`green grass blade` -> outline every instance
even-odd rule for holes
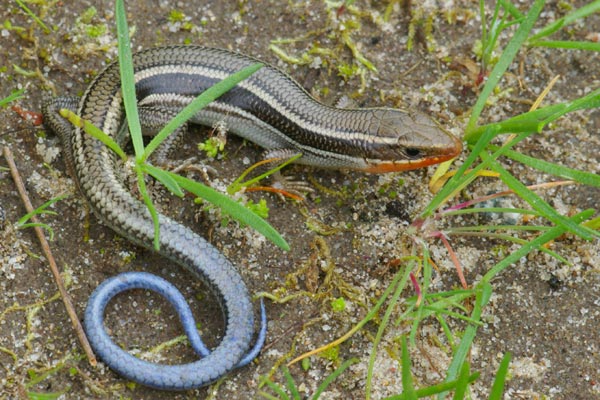
[[[538,196],[532,192],[500,166],[496,159],[511,147],[528,135],[523,132],[497,151],[491,157],[481,150],[494,135],[493,126],[490,126],[485,132],[477,143],[473,151],[456,174],[433,199],[422,215],[427,215],[424,213],[431,213],[441,202],[445,198],[446,192],[450,193],[457,189],[459,190],[471,181],[467,180],[474,176],[483,168],[489,165],[499,174],[504,182],[535,209],[556,224],[565,224],[568,228],[588,241],[594,236],[599,236],[599,233],[588,228],[571,223],[566,217],[561,216],[551,207]],[[469,173],[462,177],[459,176],[467,168],[477,155],[482,156],[483,162],[472,169]]]
[[[116,16],[118,47],[118,57],[123,101],[132,142],[136,156],[136,160],[140,159],[144,151],[142,132],[137,105],[137,101],[135,89],[134,69],[130,44],[129,32],[123,0],[116,0],[115,12]]]
[[[494,128],[498,134],[505,133],[517,133],[540,132],[544,126],[558,119],[567,113],[583,109],[590,109],[600,107],[600,89],[597,89],[582,97],[566,103],[561,103],[548,106],[532,111],[521,114],[504,121],[496,123],[475,127],[470,133],[468,141],[471,144],[475,143],[479,138],[487,129]]]
[[[557,31],[563,27],[568,25],[578,20],[579,19],[584,18],[596,12],[600,11],[600,0],[596,0],[576,10],[557,20],[543,28],[538,32],[530,37],[529,42],[534,42],[543,37],[548,36]]]
[[[467,228],[457,231],[458,228],[453,228],[451,232],[447,232],[448,235],[472,236],[503,240],[522,245],[527,244],[530,240],[523,239],[506,234],[488,233],[483,233],[478,231],[468,232]],[[574,265],[559,254],[542,246],[535,249],[545,253],[565,264],[569,266]],[[539,226],[527,227],[525,226],[522,226],[512,229],[521,231],[528,230],[548,231],[553,227]],[[586,224],[587,227],[592,228],[594,227]],[[471,227],[475,230],[480,227]]]
[[[569,168],[542,160],[540,159],[528,156],[513,150],[506,150],[504,155],[514,160],[549,174],[563,178],[573,180],[582,184],[596,187],[600,187],[600,175],[589,172],[581,171]],[[491,149],[496,150],[500,148],[497,146],[490,146]]]
[[[30,400],[56,400],[62,398],[60,397],[65,397],[65,395],[71,387],[67,387],[67,388],[59,392],[45,392],[47,393],[35,392],[27,391],[27,398]]]
[[[275,173],[298,159],[302,156],[302,153],[299,153],[289,158],[284,160],[281,164],[277,164],[275,167],[256,177],[252,178],[247,181],[242,182],[243,179],[253,170],[261,163],[257,163],[250,167],[245,170],[238,178],[227,187],[227,193],[231,195],[235,194],[239,191],[244,187],[249,187],[254,184],[260,182],[261,180],[273,175]]]
[[[561,215],[545,201],[504,169],[496,160],[491,160],[490,164],[493,170],[499,174],[503,182],[520,197],[530,205],[534,209],[543,214],[545,218],[558,225],[562,225],[570,231],[586,240],[590,240],[594,237],[600,237],[600,233],[583,226],[579,225],[568,218]],[[482,158],[489,158],[489,154],[481,153]]]
[[[142,168],[144,172],[146,172],[162,183],[170,192],[179,197],[183,197],[184,193],[179,186],[175,180],[171,177],[170,173],[166,171],[148,164],[143,164]]]
[[[428,398],[434,395],[442,392],[446,392],[454,389],[457,385],[457,381],[456,380],[448,382],[445,382],[416,390],[416,394],[418,398]],[[384,398],[383,400],[404,400],[407,398],[403,392],[402,394],[392,396]],[[468,379],[468,383],[472,383],[476,381],[479,377],[481,373],[475,373],[470,375]]]
[[[151,216],[152,222],[153,220],[154,234],[153,247],[157,252],[160,248],[160,244],[159,237],[160,231],[159,218],[158,213],[152,202],[147,190],[144,179],[144,174],[142,168],[136,168],[136,172],[138,187],[143,200]]]
[[[262,67],[262,63],[256,63],[244,68],[212,86],[195,99],[182,110],[171,120],[163,128],[153,139],[148,145],[144,152],[143,160],[146,160],[150,155],[164,140],[170,134],[197,113],[201,109],[211,102],[215,100],[223,94],[231,89],[240,82],[246,79]]]
[[[459,215],[477,213],[513,213],[530,215],[537,216],[541,216],[541,213],[534,210],[513,208],[505,207],[482,207],[480,208],[471,208],[459,209],[451,211],[445,211],[444,214],[446,216]],[[451,228],[454,230],[457,228]]]
[[[441,205],[443,201],[454,193],[459,192],[473,180],[475,179],[478,171],[483,168],[481,164],[466,174],[467,170],[472,167],[478,156],[494,137],[497,133],[496,127],[489,125],[478,140],[473,149],[464,162],[459,168],[454,175],[443,187],[429,203],[418,218],[425,218],[429,216]]]
[[[467,125],[465,139],[469,140],[473,130],[489,96],[490,96],[505,72],[513,61],[520,48],[527,38],[541,11],[545,2],[544,0],[535,0],[533,5],[520,25],[503,52],[500,58],[489,75],[488,79],[478,98],[476,103],[472,110],[470,119]]]
[[[474,167],[472,165],[476,159],[484,154],[483,150],[495,136],[497,133],[497,127],[493,125],[489,125],[478,140],[473,149],[463,164],[454,175],[444,186],[429,203],[420,216],[420,218],[424,218],[430,215],[448,198],[460,191],[476,178],[479,172],[490,165],[506,151],[527,137],[531,133],[521,133],[513,138],[497,151],[490,156],[484,158],[482,162]],[[466,174],[468,168],[472,169]]]
[[[499,0],[499,2],[503,8],[509,12],[513,18],[518,19],[520,19],[519,20],[523,18],[523,14],[518,10],[518,8],[513,5],[511,1],[505,0]]]
[[[265,384],[278,395],[279,395],[279,398],[278,398],[267,393],[265,393],[261,392],[260,394],[264,397],[269,399],[290,400],[289,397],[281,387],[268,379],[264,379],[262,382]]]
[[[44,229],[48,231],[49,237],[49,241],[53,241],[54,237],[54,232],[50,225],[49,225],[45,223],[24,223],[19,225],[18,226],[19,229],[23,229],[39,227]]]
[[[496,2],[493,14],[489,24],[489,33],[487,30],[487,22],[486,24],[484,1],[480,0],[480,12],[482,23],[482,33],[481,38],[482,48],[481,57],[483,66],[486,70],[492,58],[499,34],[504,30],[506,18],[508,17],[508,13],[503,14],[500,20],[498,20],[501,4]]]
[[[384,332],[388,325],[392,312],[395,310],[398,299],[405,287],[411,272],[411,268],[406,267],[401,280],[396,284],[392,283],[394,292],[380,323],[375,339],[374,339],[368,365],[366,382],[365,386],[366,396],[366,400],[370,400],[371,385],[375,361],[377,352],[377,348],[380,342]]]
[[[20,99],[25,91],[25,89],[21,89],[11,93],[10,95],[2,99],[0,99],[0,107],[2,107],[11,102]]]
[[[68,197],[68,194],[64,194],[53,198],[47,201],[46,202],[30,212],[26,214],[17,221],[16,225],[21,226],[25,224],[32,216],[46,213],[47,214],[56,214],[56,212],[46,210],[49,206],[55,203]]]
[[[431,316],[438,314],[443,314],[457,320],[461,320],[467,322],[478,325],[483,326],[483,322],[474,320],[470,317],[467,317],[459,313],[455,312],[449,310],[447,305],[443,305],[439,307],[429,306],[424,307],[424,317]]]
[[[585,96],[577,99],[565,104],[566,106],[564,110],[557,114],[551,116],[547,118],[542,122],[545,124],[551,122],[565,114],[582,109],[599,108],[600,106],[600,89],[596,89]]]
[[[507,352],[503,357],[500,364],[490,392],[489,400],[502,400],[502,397],[504,389],[504,385],[507,378],[510,361],[511,357],[511,353]]]
[[[274,396],[268,393],[261,390],[259,390],[258,393],[259,396],[268,400],[289,400],[289,397],[283,393],[285,395],[278,397]]]
[[[369,309],[366,316],[354,326],[339,340],[333,341],[338,345],[344,342],[360,330],[370,321],[375,317],[394,289],[398,286],[405,287],[409,276],[410,266],[404,270],[400,269],[396,272],[394,276],[382,295],[378,299],[376,304]],[[370,396],[370,387],[367,386],[365,390],[367,400]]]
[[[479,8],[481,24],[481,42],[483,47],[486,48],[485,43],[488,42],[487,23],[485,11],[485,4],[484,0],[479,0]],[[495,12],[498,8],[499,3],[496,3],[496,7]],[[483,49],[482,51],[482,55],[484,53]]]
[[[446,383],[456,379],[466,359],[479,326],[474,324],[469,324],[463,334],[459,346],[455,351],[450,365],[447,371]],[[488,302],[491,296],[492,288],[490,284],[485,282],[479,284],[472,314],[472,318],[475,320],[480,320],[482,311]],[[438,400],[443,400],[445,397],[445,393],[440,393],[438,396]]]
[[[408,344],[405,336],[403,335],[401,339],[401,373],[403,393],[404,393],[407,400],[415,400],[418,398],[414,387],[413,380],[411,372],[411,366],[410,357],[408,349]]]
[[[34,20],[47,34],[51,31],[40,18],[31,11],[22,0],[15,0],[16,3],[20,6],[22,10]]]
[[[275,229],[263,219],[237,202],[211,188],[190,179],[168,172],[172,179],[182,188],[204,199],[220,208],[235,219],[250,226],[263,235],[269,240],[279,247],[284,250],[289,250],[289,245]]]
[[[115,152],[123,161],[127,161],[128,158],[126,154],[114,140],[97,127],[88,121],[81,119],[78,115],[67,109],[61,109],[59,112],[62,117],[68,120],[71,124],[84,130],[84,132],[101,141],[106,146]]]
[[[502,260],[489,270],[484,276],[481,281],[483,283],[489,282],[502,271],[513,263],[517,262],[520,258],[525,256],[534,249],[541,246],[553,240],[567,232],[567,228],[559,225],[554,227],[550,230],[541,235],[520,248]],[[594,214],[593,208],[582,212],[570,218],[573,223],[580,223]]]
[[[333,372],[328,376],[322,382],[317,389],[312,398],[312,400],[318,400],[323,391],[340,375],[350,366],[359,362],[359,358],[351,358],[345,362]]]
[[[470,366],[468,362],[464,362],[462,366],[460,374],[457,380],[456,388],[454,393],[453,400],[463,400],[466,396],[467,391],[469,383],[468,379],[469,379]]]
[[[472,130],[468,142],[471,145],[477,142],[483,133],[487,130],[493,128],[496,130],[496,134],[511,133],[527,133],[540,132],[547,121],[551,121],[563,115],[568,106],[565,104],[561,103],[536,110],[515,116],[504,121],[478,126]]]
[[[291,393],[294,400],[301,400],[301,397],[296,386],[295,382],[288,369],[286,366],[283,366],[283,371],[286,381],[287,387],[290,392]]]
[[[509,231],[507,230],[522,231],[546,231],[552,228],[548,226],[525,225],[527,226],[519,225],[478,225],[476,226],[468,226],[452,228],[445,232],[449,235],[458,235],[465,234],[474,235],[474,234],[483,236],[486,233],[491,233],[495,231],[502,230]]]
[[[593,229],[595,229],[600,230],[600,217],[599,217],[586,221],[585,225]]]
[[[455,340],[455,336],[450,327],[448,323],[442,314],[437,314],[433,317],[437,320],[441,327],[443,332],[447,339],[449,347],[450,347],[451,351],[455,351],[456,347]]]
[[[427,246],[422,246],[422,260],[423,258],[422,267],[422,278],[420,284],[421,296],[423,300],[414,313],[415,315],[410,333],[409,342],[414,345],[416,343],[416,339],[421,321],[423,321],[427,316],[425,313],[429,297],[428,290],[430,285],[433,268],[430,262],[431,256]],[[396,325],[400,322],[397,319]],[[416,300],[414,304],[416,305]]]
[[[593,42],[587,41],[557,41],[542,40],[538,41],[535,41],[528,43],[529,46],[534,47],[560,48],[565,49],[570,49],[590,51],[600,51],[600,43]]]

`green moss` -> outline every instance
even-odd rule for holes
[[[339,297],[335,299],[330,302],[333,311],[336,312],[340,312],[344,311],[346,307],[346,303],[344,298],[343,297]]]
[[[175,30],[191,32],[197,28],[197,25],[192,22],[190,18],[185,15],[182,11],[176,10],[171,10],[167,18],[171,30]],[[194,40],[189,38],[184,40],[189,44]]]
[[[383,21],[379,16],[368,11],[364,11],[349,3],[344,4],[343,13],[339,14],[340,4],[331,2],[324,2],[327,18],[322,27],[309,31],[298,37],[273,40],[269,49],[286,62],[298,65],[314,64],[319,67],[327,67],[330,72],[335,72],[345,80],[360,78],[360,89],[353,97],[361,95],[365,91],[369,73],[377,73],[376,67],[359,49],[358,45],[353,36],[363,29],[361,22],[364,18],[370,22],[383,23]],[[311,41],[308,49],[296,56],[282,47],[306,42]],[[348,61],[348,49],[352,54],[352,59]]]
[[[334,362],[338,360],[339,358],[339,346],[334,346],[324,350],[319,353],[319,356],[330,361]]]
[[[258,203],[254,203],[251,199],[247,202],[246,207],[253,212],[263,218],[268,218],[269,213],[269,209],[268,207],[265,199],[260,199]]]
[[[85,24],[91,24],[93,19],[97,14],[97,9],[92,6],[83,12],[83,13],[79,18],[79,22]]]
[[[87,35],[92,38],[96,38],[99,37],[103,35],[107,32],[107,26],[104,24],[99,24],[95,25],[91,25],[86,27],[85,30]]]
[[[171,10],[167,18],[169,22],[175,23],[176,22],[183,22],[185,19],[185,15],[182,11],[176,10]]]
[[[354,64],[342,64],[338,65],[338,75],[344,79],[344,80],[348,80],[353,77],[357,75],[358,75],[359,69],[358,65]]]
[[[224,150],[225,145],[225,141],[218,136],[208,138],[205,142],[198,144],[198,149],[205,152],[209,158],[215,158],[218,154]]]
[[[564,1],[559,1],[556,7],[563,12],[571,12],[573,9],[573,5],[568,2]]]
[[[107,33],[108,29],[106,24],[102,23],[95,23],[93,22],[97,14],[96,8],[92,6],[85,10],[76,21],[76,25],[90,38],[97,38]]]

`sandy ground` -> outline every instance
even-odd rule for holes
[[[428,202],[428,170],[380,176],[292,167],[289,173],[313,182],[316,192],[300,205],[265,194],[251,195],[252,199],[266,198],[270,209],[269,220],[289,242],[293,250],[285,254],[249,230],[232,223],[223,226],[214,211],[209,213],[157,190],[156,199],[163,208],[209,238],[238,267],[252,293],[264,291],[280,294],[321,293],[313,296],[300,295],[281,305],[267,301],[269,332],[266,348],[255,363],[233,373],[217,386],[173,394],[129,384],[103,366],[91,368],[83,355],[31,230],[15,230],[15,223],[25,212],[9,174],[0,169],[0,399],[26,398],[29,392],[64,393],[64,398],[186,399],[191,398],[257,398],[261,377],[275,371],[272,380],[284,384],[278,366],[289,358],[338,338],[359,321],[388,285],[394,271],[386,266],[410,253],[412,241],[405,228]],[[422,15],[412,50],[407,50],[411,15],[396,4],[387,23],[382,20],[388,2],[355,2],[360,13],[342,12],[338,20],[322,1],[200,1],[171,3],[160,0],[127,3],[135,50],[165,44],[194,43],[239,50],[280,66],[325,103],[333,104],[345,94],[362,106],[386,105],[420,109],[432,115],[459,136],[477,95],[473,46],[481,34],[476,2],[415,2],[411,12]],[[494,292],[471,353],[472,370],[482,372],[473,389],[472,398],[486,398],[501,356],[509,350],[513,355],[507,398],[597,399],[600,392],[600,308],[600,244],[566,236],[551,245],[570,262],[570,266],[535,251],[492,281]],[[167,277],[189,297],[207,341],[214,344],[222,330],[217,303],[181,269],[115,235],[91,216],[64,167],[57,138],[5,108],[0,109],[0,144],[13,150],[35,206],[63,193],[72,194],[52,208],[58,215],[43,217],[57,235],[51,245],[69,282],[68,289],[81,316],[91,291],[105,278],[126,270],[145,270]],[[52,30],[45,33],[12,2],[0,9],[4,28],[0,29],[0,99],[19,87],[27,89],[18,106],[37,112],[44,96],[81,94],[90,81],[116,55],[112,1],[82,1],[30,6]],[[522,51],[482,118],[487,122],[524,112],[555,74],[561,76],[545,104],[575,99],[600,84],[600,59],[591,52],[532,49]],[[568,116],[521,145],[518,151],[581,170],[599,173],[600,111],[594,110]],[[116,299],[106,321],[118,343],[142,352],[182,334],[168,306],[152,294],[133,292]],[[308,396],[342,362],[355,356],[360,360],[332,384],[322,399],[363,398],[367,364],[377,326],[372,322],[328,357],[312,357],[307,371],[296,364],[290,368],[302,395]],[[416,347],[411,350],[414,379],[419,387],[442,381],[452,354],[439,323],[429,318],[420,327]],[[380,346],[374,374],[373,399],[401,392],[398,337],[411,328],[404,324],[389,327]],[[504,255],[517,249],[500,241],[452,238],[452,242],[463,265],[468,283],[473,283]],[[600,191],[581,186],[564,186],[540,194],[564,215],[600,206]],[[261,150],[230,137],[226,159],[208,162],[220,172],[213,185],[221,188],[240,174],[247,161],[259,160]],[[429,245],[440,271],[435,273],[429,290],[435,292],[460,286],[447,251],[433,239]],[[343,40],[344,31],[379,72],[364,71],[364,91],[358,76],[343,80],[337,68],[358,65]],[[268,46],[278,38],[301,38],[278,46],[295,58],[315,45],[329,54],[313,55],[303,66],[282,61]],[[557,35],[561,39],[581,38],[600,29],[600,18],[596,15]],[[481,179],[462,193],[464,200],[505,189],[495,178]],[[150,358],[176,363],[195,359],[183,343]],[[524,183],[533,184],[554,179],[515,164],[506,163]],[[565,9],[550,1],[542,15],[540,26],[562,16]],[[183,148],[189,153],[208,131],[198,128]],[[451,220],[449,225],[496,222],[482,217]],[[342,296],[346,298],[346,309],[333,312],[330,300]],[[450,327],[460,333],[461,320],[449,319]],[[98,14],[85,14],[93,3]],[[173,9],[183,13],[182,19],[172,16]]]

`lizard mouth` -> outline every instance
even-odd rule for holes
[[[457,157],[462,151],[462,145],[461,141],[453,136],[450,136],[453,142],[451,146],[439,147],[432,152],[430,148],[426,154],[421,154],[421,150],[416,148],[412,149],[407,149],[406,153],[409,158],[396,160],[365,159],[367,165],[364,171],[371,173],[382,173],[406,171],[425,167],[441,163]]]

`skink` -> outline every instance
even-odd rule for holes
[[[286,74],[272,66],[266,66],[198,113],[190,122],[205,125],[224,123],[229,131],[274,152],[302,153],[299,163],[326,168],[344,168],[376,173],[407,170],[439,163],[457,156],[462,148],[459,141],[424,114],[387,108],[345,109],[326,106],[316,100]],[[110,367],[126,377],[142,384],[162,389],[187,389],[206,385],[237,367],[248,362],[257,354],[264,339],[264,318],[257,345],[249,351],[254,330],[253,311],[247,289],[235,268],[222,254],[204,239],[180,223],[160,214],[160,254],[183,266],[208,285],[218,299],[226,319],[225,335],[213,351],[200,347],[201,360],[190,364],[171,366],[151,364],[129,355],[110,340],[103,327],[103,310],[110,297],[124,289],[141,286],[153,289],[153,284],[129,282],[129,277],[121,277],[112,287],[92,296],[93,301],[86,312],[85,326],[93,348]],[[110,149],[62,119],[56,112],[61,108],[76,110],[79,116],[100,128],[123,146],[128,140],[122,128],[124,119],[118,64],[113,63],[97,76],[81,98],[57,98],[45,104],[43,110],[47,126],[60,136],[65,152],[65,159],[85,197],[100,221],[136,244],[152,249],[153,225],[147,208],[127,190],[120,175],[119,161]],[[207,88],[230,74],[258,61],[253,58],[224,50],[195,46],[173,46],[145,50],[134,55],[136,90],[143,128],[153,131]]]

